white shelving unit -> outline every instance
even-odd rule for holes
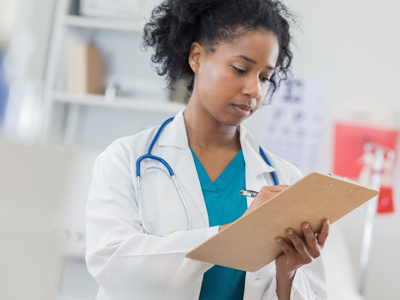
[[[57,296],[56,296],[55,300],[90,300],[86,298],[80,298],[68,296],[63,296],[59,295]]]
[[[147,126],[154,121],[147,120],[148,116],[162,119],[168,115],[174,115],[186,106],[176,102],[156,101],[157,97],[142,97],[138,92],[138,98],[132,98],[116,97],[111,100],[101,95],[75,94],[67,93],[60,81],[60,73],[66,70],[60,69],[60,62],[64,57],[64,39],[70,31],[91,35],[98,38],[100,49],[105,51],[110,64],[116,63],[121,65],[121,61],[115,61],[111,56],[114,52],[112,43],[131,38],[137,40],[127,43],[129,48],[138,41],[138,37],[141,33],[144,24],[143,20],[136,20],[109,18],[86,17],[71,13],[71,4],[77,5],[78,0],[57,0],[53,25],[53,29],[49,45],[49,50],[44,89],[44,117],[42,133],[42,141],[46,141],[53,133],[54,124],[62,126],[62,137],[66,145],[76,145],[78,140],[77,133],[82,137],[85,128],[89,127],[92,129],[98,126],[99,112],[103,119],[105,115],[112,115],[110,123],[119,117],[119,113],[127,118],[131,111],[135,119],[149,121],[142,126]],[[69,265],[69,271],[63,271],[63,277],[68,284],[64,285],[64,290],[60,290],[57,300],[90,300],[96,297],[81,296],[92,292],[95,284],[88,279],[88,273],[83,271],[84,267],[83,256],[69,257],[66,254],[65,259],[75,262]],[[128,63],[128,68],[122,69],[108,65],[107,75],[118,75],[125,76],[129,79],[130,74],[126,74],[126,69],[131,70],[141,61],[132,60],[129,56],[128,60],[133,61],[133,65]],[[161,86],[148,80],[147,73],[134,82],[141,87],[151,91]],[[85,283],[80,285],[76,283],[76,278],[82,275]],[[132,51],[133,57],[143,61],[143,56]],[[87,288],[87,283],[91,283],[91,289],[78,291],[84,284]],[[84,115],[93,116],[80,123],[80,117]],[[110,131],[115,130],[115,125],[105,133],[111,136]],[[91,133],[84,136],[95,136],[92,131],[88,130]],[[58,119],[61,115],[66,125]],[[125,126],[123,120],[118,126]],[[121,71],[122,75],[112,73]],[[102,131],[97,135],[104,135]],[[122,55],[128,54],[126,50]],[[119,35],[119,39],[113,38]],[[85,114],[80,113],[84,109]],[[126,124],[127,128],[132,124]]]
[[[184,108],[184,105],[176,102],[166,102],[146,101],[142,99],[116,98],[109,102],[105,97],[97,95],[81,95],[69,94],[63,91],[56,90],[55,86],[58,62],[62,59],[63,34],[66,28],[80,28],[83,30],[106,30],[120,32],[125,32],[141,34],[144,24],[144,20],[139,19],[135,20],[111,18],[106,18],[88,17],[71,14],[71,6],[78,3],[77,0],[58,0],[54,20],[54,25],[51,39],[50,40],[50,48],[44,90],[44,113],[42,133],[42,141],[48,140],[52,123],[53,114],[55,105],[60,103],[67,104],[68,112],[65,128],[63,128],[63,138],[66,144],[74,144],[78,127],[81,106],[92,107],[104,107],[114,109],[119,109],[150,112],[175,114]]]
[[[137,99],[125,98],[121,98],[117,97],[111,101],[107,100],[105,97],[97,95],[89,95],[71,94],[60,92],[53,92],[53,101],[55,102],[72,104],[77,105],[81,105],[113,108],[133,110],[141,111],[158,112],[169,113],[173,114],[179,111],[184,108],[183,104],[171,102],[161,102]]]
[[[107,19],[86,17],[78,16],[68,15],[63,17],[63,21],[64,25],[69,26],[87,28],[96,29],[115,30],[133,32],[140,32],[142,29],[144,24],[141,20],[133,21],[123,21],[112,19],[113,20]]]

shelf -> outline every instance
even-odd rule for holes
[[[116,98],[112,101],[107,101],[104,96],[95,95],[77,94],[71,94],[60,92],[55,92],[53,95],[53,99],[55,102],[81,105],[99,107],[104,107],[120,109],[126,109],[151,112],[173,114],[177,113],[187,106],[181,103],[169,102],[154,101],[150,100],[145,100],[126,98]]]
[[[86,28],[101,29],[114,30],[134,32],[143,32],[144,21],[139,19],[137,20],[121,20],[110,18],[102,18],[88,17],[68,15],[69,16],[64,16],[63,20],[64,24],[69,26]]]
[[[56,300],[90,300],[92,299],[84,298],[80,298],[72,296],[57,295],[55,299]]]

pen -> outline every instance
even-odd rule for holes
[[[240,190],[239,193],[241,195],[249,197],[254,198],[257,196],[258,192],[250,190]]]

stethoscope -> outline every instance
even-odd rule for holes
[[[174,172],[170,166],[165,160],[160,157],[150,154],[158,138],[163,130],[174,118],[173,116],[172,118],[168,119],[161,125],[156,134],[151,142],[149,147],[147,153],[140,157],[138,159],[136,163],[137,190],[138,192],[138,200],[139,218],[146,234],[151,234],[149,230],[147,230],[142,217],[141,204],[141,194],[140,190],[141,188],[140,183],[141,179],[140,170],[140,164],[142,160],[147,159],[152,159],[161,162],[165,166],[168,171],[171,178],[174,183],[179,196],[182,203],[185,208],[188,221],[188,229],[186,230],[191,230],[191,219],[189,211],[185,200],[182,194],[178,183],[175,176]],[[259,150],[261,156],[268,165],[272,167],[264,151],[260,145]],[[270,173],[273,179],[274,185],[280,185],[276,175],[275,171]]]

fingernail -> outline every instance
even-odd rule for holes
[[[330,226],[330,223],[328,219],[327,222],[327,226]]]
[[[293,235],[293,230],[291,229],[287,231],[288,235]]]
[[[281,238],[277,238],[276,241],[276,242],[281,243],[282,241],[282,239]]]
[[[310,229],[309,228],[309,224],[306,224],[304,228],[306,230]]]

